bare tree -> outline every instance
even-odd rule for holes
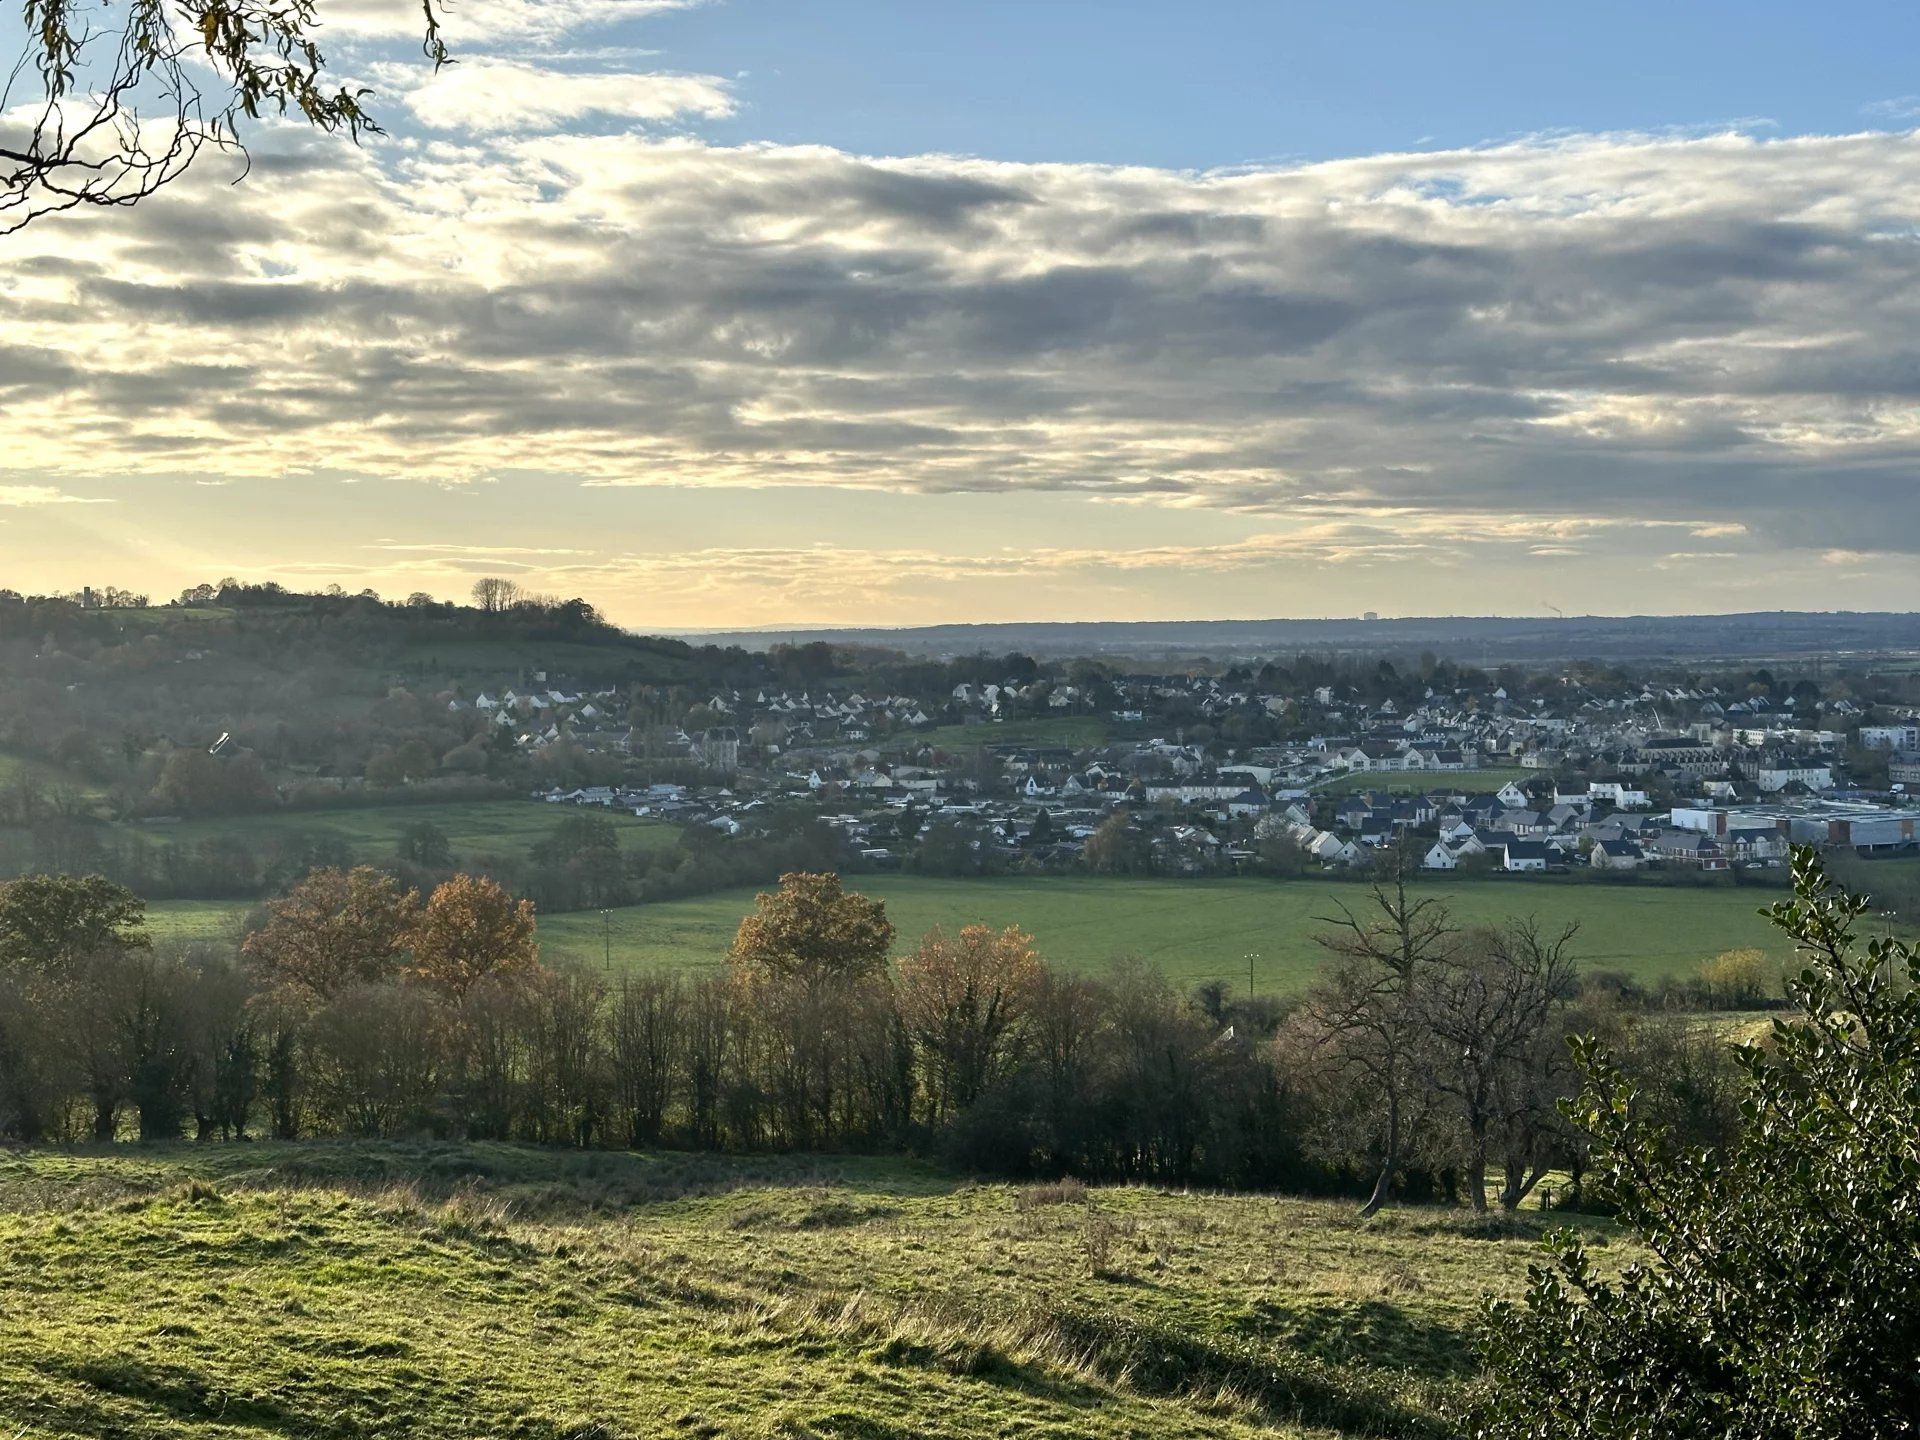
[[[511,609],[522,597],[521,587],[512,580],[495,577],[487,577],[476,581],[471,590],[472,598],[482,611],[489,614],[499,614]]]
[[[316,129],[359,137],[382,132],[362,104],[366,89],[333,88],[314,36],[320,25],[314,0],[131,0],[118,10],[107,0],[24,0],[26,43],[0,95],[0,116],[20,114],[26,119],[0,119],[0,235],[19,230],[41,215],[86,206],[129,207],[183,174],[205,147],[242,152],[241,126],[266,114],[297,115]],[[435,0],[422,0],[425,54],[436,66],[448,61]],[[24,99],[15,92],[31,84],[38,92]],[[204,89],[200,78],[210,70],[215,80]]]
[[[1443,957],[1424,998],[1425,1019],[1433,1040],[1431,1083],[1458,1105],[1467,1133],[1466,1184],[1474,1210],[1486,1211],[1486,1175],[1491,1150],[1498,1145],[1504,1174],[1499,1203],[1514,1210],[1547,1172],[1551,1141],[1559,1131],[1556,1101],[1573,1081],[1560,1019],[1573,990],[1575,968],[1570,951],[1578,926],[1570,925],[1551,937],[1530,917],[1509,921],[1503,928],[1475,931]]]
[[[1321,917],[1334,928],[1317,938],[1337,959],[1330,975],[1309,997],[1307,1018],[1328,1048],[1334,1066],[1371,1087],[1381,1115],[1376,1179],[1361,1214],[1372,1215],[1384,1204],[1406,1151],[1416,1107],[1429,1084],[1420,1071],[1427,1030],[1423,1010],[1427,990],[1454,946],[1457,932],[1446,905],[1432,897],[1408,897],[1405,853],[1397,849],[1392,875],[1371,887],[1370,902],[1360,915],[1342,904],[1339,917]]]

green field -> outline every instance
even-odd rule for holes
[[[1514,1293],[1536,1251],[1531,1218],[1491,1231],[1460,1212],[1408,1209],[1357,1222],[1350,1206],[1267,1197],[979,1184],[905,1161],[540,1151],[506,1146],[312,1144],[12,1153],[0,1163],[0,1432],[12,1437],[532,1437],[536,1440],[630,1440],[663,1435],[918,1440],[1015,1435],[1070,1439],[1435,1434],[1438,1410],[1471,1373],[1470,1333],[1483,1292]]]
[[[198,942],[228,939],[236,935],[244,917],[258,902],[243,900],[170,900],[149,902],[146,911],[148,930],[155,940],[163,942]]]
[[[522,856],[564,820],[586,814],[606,819],[619,829],[623,847],[672,845],[678,836],[678,827],[616,811],[588,810],[528,800],[501,800],[445,803],[406,804],[304,811],[280,811],[263,815],[187,821],[162,825],[132,825],[125,828],[154,842],[192,844],[211,838],[259,838],[274,835],[324,836],[346,844],[356,862],[392,862],[402,833],[410,826],[431,822],[448,836],[456,861],[499,855]]]
[[[1105,744],[1110,729],[1105,721],[1093,716],[1063,716],[966,725],[954,725],[913,732],[901,738],[901,743],[914,747],[925,743],[950,752],[990,745],[1065,746],[1080,750]]]
[[[80,775],[38,757],[24,756],[14,752],[0,750],[0,787],[10,786],[27,777],[33,777],[44,790],[72,789],[85,797],[91,806],[97,806],[105,795],[97,784]]]
[[[1432,792],[1460,792],[1468,794],[1491,794],[1510,782],[1524,787],[1534,780],[1551,777],[1551,772],[1511,766],[1463,771],[1443,771],[1408,773],[1372,773],[1350,776],[1316,787],[1315,794],[1343,794],[1356,791],[1401,794],[1424,794]]]
[[[1252,953],[1257,987],[1265,994],[1303,989],[1325,956],[1314,937],[1341,903],[1358,907],[1368,896],[1363,885],[1312,880],[1135,880],[1042,877],[967,881],[898,876],[850,877],[849,885],[885,900],[904,949],[935,924],[951,928],[974,922],[1026,928],[1048,960],[1073,969],[1098,972],[1122,955],[1140,955],[1185,986],[1216,977],[1244,987]],[[1784,957],[1791,947],[1756,913],[1775,893],[1759,889],[1604,886],[1563,881],[1467,880],[1432,883],[1424,889],[1447,900],[1461,924],[1487,923],[1530,912],[1547,924],[1579,923],[1578,954],[1585,969],[1621,969],[1645,980],[1692,970],[1699,961],[1729,948],[1754,946]],[[754,891],[742,890],[609,912],[615,968],[698,969],[720,965],[740,918],[752,907]],[[539,934],[547,958],[601,965],[605,943],[598,911],[543,916]]]

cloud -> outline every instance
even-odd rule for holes
[[[409,552],[448,556],[504,557],[530,557],[586,556],[594,552],[576,548],[457,544],[429,542],[409,543],[382,540],[370,543],[367,548],[396,552]]]
[[[1645,524],[1768,550],[1920,552],[1920,141],[1884,134],[1788,139],[1596,136],[1213,174],[940,157],[870,158],[815,147],[714,145],[622,134],[408,140],[360,150],[317,142],[263,151],[238,190],[209,170],[136,211],[26,233],[9,260],[0,371],[11,461],[21,478],[194,473],[217,479],[331,473],[420,481],[538,473],[554,485],[809,486],[946,495],[1033,492],[1237,517],[1310,565],[1444,564],[1490,536],[1512,553],[1630,555]]]
[[[435,5],[450,47],[457,51],[479,42],[512,42],[547,44],[579,30],[603,28],[665,12],[694,8],[704,0],[482,0],[478,3],[459,3]],[[419,0],[334,0],[325,9],[323,38],[329,34],[352,40],[420,40],[425,22]]]
[[[0,484],[0,508],[22,508],[74,504],[101,504],[112,503],[111,499],[74,496],[51,486],[30,484]]]
[[[568,122],[600,117],[656,123],[680,118],[716,118],[732,114],[735,105],[727,80],[712,76],[651,73],[569,73],[506,59],[476,57],[431,71],[395,66],[383,67],[383,73],[414,85],[404,93],[404,103],[418,120],[431,128],[485,133],[558,128]]]
[[[1920,95],[1905,95],[1871,102],[1861,106],[1861,113],[1876,120],[1900,122],[1920,118]]]

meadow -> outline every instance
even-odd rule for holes
[[[1219,978],[1243,993],[1251,954],[1257,992],[1294,993],[1308,984],[1327,953],[1315,938],[1341,905],[1360,907],[1369,897],[1364,885],[1318,879],[1115,879],[1084,877],[1005,877],[974,881],[877,874],[848,878],[849,886],[885,900],[903,950],[936,925],[951,929],[974,922],[1027,929],[1047,960],[1070,969],[1098,973],[1123,956],[1140,956],[1184,986]],[[1583,968],[1621,970],[1645,981],[1691,971],[1702,960],[1730,948],[1755,947],[1784,958],[1792,947],[1756,912],[1778,894],[1770,889],[1575,883],[1565,879],[1439,880],[1418,888],[1446,900],[1460,925],[1496,923],[1509,916],[1532,914],[1547,926],[1579,925],[1575,949]],[[610,949],[613,968],[696,970],[720,965],[741,917],[753,907],[754,890],[742,889],[666,903],[541,917],[540,937],[547,958],[602,966]]]
[[[706,1437],[1188,1437],[1441,1435],[1443,1410],[1471,1377],[1471,1336],[1481,1296],[1519,1288],[1540,1221],[1476,1222],[1463,1212],[1407,1209],[1357,1221],[1349,1204],[1060,1185],[983,1184],[908,1161],[540,1151],[508,1146],[308,1143],[13,1153],[0,1162],[0,1431],[10,1436],[506,1436],[598,1440],[673,1434]],[[1585,1223],[1600,1244],[1613,1238],[1605,1223]]]
[[[678,827],[618,811],[581,812],[578,808],[516,800],[483,800],[462,802],[397,804],[312,810],[281,810],[266,814],[127,826],[129,830],[154,843],[196,844],[209,838],[259,840],[275,835],[321,837],[344,846],[356,863],[392,863],[401,839],[410,827],[430,823],[446,834],[456,861],[496,856],[522,857],[565,820],[589,813],[616,826],[623,847],[654,847],[674,844]]]
[[[1474,794],[1492,793],[1511,782],[1524,788],[1542,777],[1543,771],[1516,766],[1490,766],[1470,771],[1439,772],[1367,773],[1346,776],[1315,788],[1315,793],[1333,795],[1356,793],[1427,794],[1432,792],[1454,790]]]
[[[908,732],[889,742],[889,748],[908,750],[928,745],[951,753],[991,745],[1063,746],[1081,750],[1105,744],[1112,729],[1102,718],[1091,716],[1051,716],[971,725],[949,725]]]

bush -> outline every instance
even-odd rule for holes
[[[1798,849],[1793,862],[1794,898],[1767,911],[1812,959],[1789,988],[1798,1015],[1774,1022],[1771,1050],[1739,1046],[1742,1128],[1718,1151],[1681,1147],[1644,1114],[1639,1097],[1616,1064],[1591,1041],[1575,1045],[1587,1086],[1569,1112],[1594,1140],[1601,1188],[1653,1254],[1614,1280],[1604,1279],[1570,1232],[1549,1238],[1550,1263],[1533,1267],[1525,1303],[1491,1305],[1484,1349],[1489,1375],[1474,1416],[1474,1434],[1489,1440],[1651,1440],[1712,1435],[1810,1440],[1912,1435],[1920,1407],[1920,947],[1890,939],[1858,946],[1852,929],[1869,902],[1834,887],[1811,849]]]

